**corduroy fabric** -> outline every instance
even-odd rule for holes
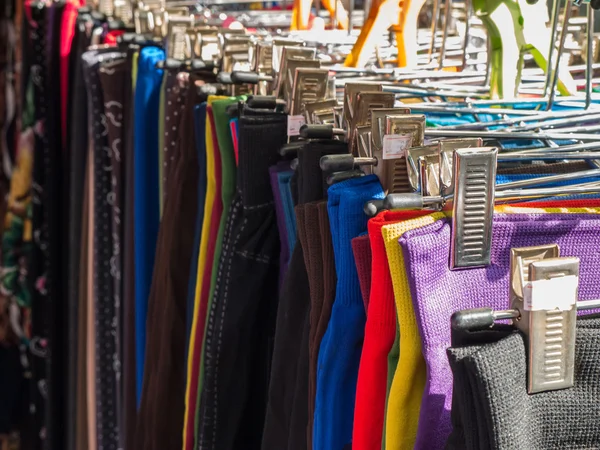
[[[347,180],[331,186],[328,191],[328,209],[336,264],[337,280],[336,295],[328,327],[321,343],[318,360],[317,384],[313,436],[313,446],[314,450],[341,448],[351,443],[357,377],[363,338],[365,318],[364,307],[360,294],[360,288],[352,253],[351,239],[366,231],[367,219],[363,211],[363,206],[366,201],[376,198],[383,198],[384,194],[376,175]]]
[[[596,317],[578,318],[575,345],[575,383],[572,388],[528,395],[526,390],[527,370],[527,352],[522,334],[497,331],[497,342],[485,343],[476,341],[466,346],[448,349],[448,355],[454,376],[454,395],[475,406],[477,414],[470,413],[465,407],[456,412],[466,414],[459,418],[464,420],[462,430],[455,428],[446,448],[471,450],[504,449],[526,449],[537,450],[575,448],[600,448],[600,425],[598,421],[600,406],[598,401],[600,373],[600,319]]]
[[[385,428],[385,449],[398,449],[411,448],[414,444],[416,436],[418,423],[418,416],[425,380],[425,366],[420,347],[420,342],[405,271],[403,256],[397,244],[398,238],[405,232],[414,228],[422,227],[442,218],[444,214],[436,213],[414,219],[382,226],[381,231],[385,245],[389,269],[391,277],[396,308],[398,331],[398,350],[392,347],[388,360],[388,371],[393,373],[386,407]],[[398,359],[394,360],[394,355],[398,355]]]
[[[279,242],[272,194],[268,177],[268,168],[279,159],[278,151],[286,140],[286,116],[282,114],[266,114],[259,116],[244,115],[239,120],[239,167],[237,173],[238,191],[230,209],[214,295],[207,323],[204,364],[204,380],[198,430],[198,444],[201,448],[224,450],[242,448],[252,449],[260,448],[264,420],[277,306]]]
[[[385,211],[368,222],[369,237],[372,260],[370,279],[372,284],[365,328],[365,335],[358,376],[353,435],[353,449],[362,449],[381,448],[384,422],[388,374],[388,357],[396,335],[396,324],[399,319],[394,301],[394,294],[386,250],[382,232],[383,227],[399,221],[413,219],[427,214],[427,212],[416,211]],[[409,385],[412,380],[408,378]]]
[[[372,254],[369,236],[366,234],[352,239],[352,248],[358,277],[363,301],[366,314],[368,310],[369,298],[371,287],[371,270]]]
[[[449,270],[447,262],[450,249],[450,226],[447,220],[442,220],[430,225],[405,233],[399,240],[405,258],[406,270],[422,342],[423,355],[427,363],[427,381],[421,406],[416,447],[430,449],[443,448],[451,430],[450,413],[452,378],[445,352],[450,343],[450,328],[447,323],[452,313],[457,310],[481,307],[506,308],[506,287],[509,281],[509,248],[557,243],[563,256],[578,256],[581,260],[579,295],[582,300],[596,298],[600,295],[597,270],[600,256],[593,248],[600,226],[600,221],[592,215],[568,214],[517,214],[511,215],[495,214],[493,227],[491,265],[484,268],[454,271]]]

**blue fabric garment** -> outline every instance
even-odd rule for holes
[[[188,351],[192,327],[195,302],[195,295],[197,278],[198,260],[203,220],[204,220],[204,208],[206,196],[207,181],[206,164],[206,151],[205,136],[206,114],[207,103],[203,103],[194,107],[195,137],[196,147],[198,159],[199,174],[198,181],[198,205],[195,229],[194,245],[191,263],[188,287],[186,319],[186,355]]]
[[[321,343],[318,357],[317,380],[313,435],[313,450],[342,449],[351,443],[357,378],[364,336],[365,311],[351,245],[351,240],[367,230],[367,217],[363,211],[363,205],[367,200],[384,198],[384,192],[376,176],[370,175],[347,180],[331,186],[328,190],[328,212],[332,237],[337,277],[336,294],[328,327]]]
[[[496,184],[498,185],[510,182],[546,177],[553,174],[511,174],[509,175],[497,175],[496,180]],[[575,195],[570,195],[533,199],[527,201],[553,201],[555,200],[560,201],[571,200],[594,199],[600,198],[600,194],[573,194]],[[574,185],[576,184],[596,181],[600,181],[600,177],[596,176],[597,177],[588,177],[571,180],[556,182],[541,186],[532,186],[531,188],[557,187]]]
[[[294,209],[294,205],[291,192],[290,181],[294,171],[278,172],[278,182],[281,198],[283,205],[286,231],[289,250],[289,254],[291,257],[296,241],[297,231],[296,224],[296,218]]]
[[[163,50],[155,47],[148,47],[141,50],[139,57],[137,81],[134,102],[134,194],[135,200],[134,215],[135,280],[136,372],[136,390],[138,406],[141,396],[145,358],[147,309],[155,256],[155,250],[159,224],[159,193],[157,181],[159,177],[158,166],[159,162],[158,133],[149,131],[158,130],[160,89],[162,82],[163,71],[155,67],[157,63],[165,58]]]

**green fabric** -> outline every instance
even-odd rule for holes
[[[138,68],[139,52],[134,52],[132,58],[132,84],[133,90],[135,93],[136,84],[137,80]]]
[[[224,100],[217,100],[212,103],[213,114],[215,122],[216,136],[218,142],[221,158],[222,180],[222,191],[223,213],[221,217],[215,250],[212,275],[210,288],[209,303],[209,309],[216,285],[217,270],[221,254],[224,231],[229,209],[235,192],[237,171],[234,148],[229,123],[230,118],[226,111],[229,105],[234,104],[240,100],[245,100],[245,97],[234,97]]]
[[[229,210],[236,188],[237,168],[233,143],[229,122],[230,118],[226,111],[229,105],[245,100],[247,96],[241,96],[215,100],[208,99],[208,103],[212,109],[215,126],[215,134],[213,138],[218,142],[221,159],[221,174],[222,178],[221,193],[223,205],[223,212],[221,216],[214,255],[210,289],[208,299],[205,332],[201,353],[198,389],[198,398],[195,415],[195,445],[198,446],[198,434],[200,406],[200,398],[203,386],[206,336],[216,283],[219,262],[221,254],[224,232]]]
[[[161,219],[163,214],[164,192],[164,143],[165,109],[165,91],[167,75],[167,71],[165,71],[163,77],[160,93],[159,105],[158,136],[159,162],[158,166],[159,172],[159,177],[158,181],[159,189],[159,212]]]

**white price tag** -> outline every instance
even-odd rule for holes
[[[383,159],[396,159],[405,156],[406,149],[410,148],[413,138],[412,134],[389,134],[383,136]]]
[[[524,298],[524,309],[527,311],[556,310],[567,311],[571,309],[577,300],[578,278],[575,274],[546,280],[537,280],[526,283],[523,290]]]
[[[301,115],[296,115],[294,116],[288,116],[287,125],[287,133],[288,137],[297,136],[299,135],[300,129],[305,123],[305,118]]]

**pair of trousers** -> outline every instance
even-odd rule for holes
[[[275,316],[277,306],[279,243],[272,192],[269,185],[268,168],[279,160],[278,150],[286,141],[286,115],[272,113],[254,116],[244,115],[239,119],[239,165],[237,173],[237,193],[231,206],[225,232],[214,297],[208,317],[205,344],[204,381],[201,400],[198,436],[200,448],[224,450],[241,448],[252,449],[260,447],[265,411],[265,401],[269,377]]]
[[[194,130],[194,107],[201,101],[196,91],[192,90],[185,99],[176,146],[171,147],[171,163],[165,187],[165,204],[156,247],[156,260],[148,308],[147,358],[144,373],[144,382],[136,432],[136,448],[157,449],[181,447],[185,391],[185,375],[186,307],[189,276],[195,238],[199,169]],[[193,86],[193,76],[189,81]]]
[[[308,373],[310,364],[304,365],[309,359],[309,341],[304,339],[310,337],[310,318],[311,298],[310,279],[307,271],[305,250],[301,239],[296,242],[282,287],[277,315],[273,360],[262,446],[264,450],[275,448],[286,448],[294,444],[302,447],[306,439],[299,440],[296,436],[306,436],[310,414],[307,410],[303,416],[298,412],[294,415],[295,405],[301,406],[294,400],[298,395],[298,391],[310,391]],[[299,234],[304,234],[300,228],[304,223],[304,213],[308,203],[324,199],[326,195],[324,176],[319,165],[320,158],[326,154],[337,153],[347,153],[347,144],[337,141],[309,142],[298,150],[298,166],[293,177],[298,205],[296,209],[296,221]],[[307,367],[301,373],[298,367]]]

